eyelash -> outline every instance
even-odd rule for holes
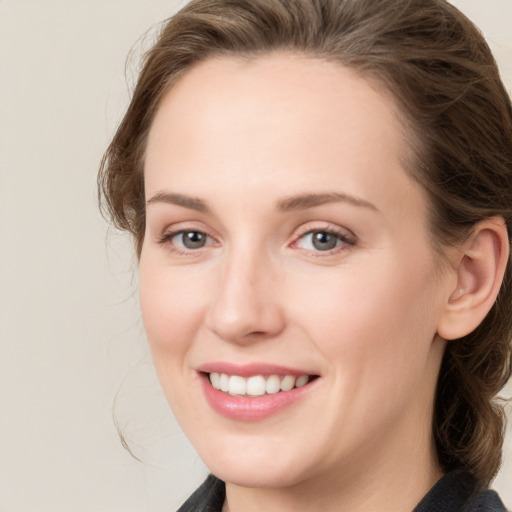
[[[297,246],[299,242],[305,238],[306,236],[315,234],[315,233],[333,236],[343,244],[339,247],[335,247],[325,251],[304,249],[308,255],[311,255],[315,257],[324,257],[333,255],[346,250],[350,247],[355,246],[356,242],[355,238],[350,237],[346,232],[336,228],[330,226],[322,228],[311,228],[301,233],[291,245],[292,247]]]
[[[196,229],[180,229],[175,231],[164,233],[157,241],[161,246],[168,245],[170,250],[174,253],[179,255],[190,256],[195,252],[205,247],[201,247],[197,249],[184,249],[172,243],[172,239],[178,236],[187,233],[195,233],[203,236],[211,240],[215,241],[215,239],[203,231]]]
[[[329,226],[330,227],[308,229],[301,233],[290,245],[292,247],[297,247],[298,243],[307,236],[317,233],[324,234],[336,237],[337,240],[342,243],[342,247],[335,247],[326,251],[303,249],[309,256],[320,257],[330,256],[339,252],[347,250],[348,248],[356,245],[356,240],[352,238],[340,230]],[[158,245],[168,245],[170,250],[177,255],[190,256],[202,249],[211,245],[211,242],[206,246],[195,248],[184,249],[171,243],[172,239],[178,236],[187,233],[194,233],[203,236],[216,244],[216,240],[205,232],[198,229],[181,229],[166,233],[157,240]]]

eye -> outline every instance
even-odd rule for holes
[[[164,244],[170,244],[170,246],[179,251],[180,250],[196,250],[211,245],[214,240],[204,232],[196,230],[182,230],[176,232],[165,234],[160,243]]]
[[[341,233],[330,230],[324,230],[313,230],[308,232],[301,236],[295,244],[296,246],[306,250],[318,252],[328,252],[349,245],[354,245],[354,242],[345,235]]]
[[[177,244],[182,246],[188,249],[196,249],[201,248],[205,246],[207,242],[208,236],[201,232],[197,231],[185,231],[174,236],[173,239]]]

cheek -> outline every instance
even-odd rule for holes
[[[303,326],[308,330],[318,349],[333,367],[342,367],[344,375],[350,375],[352,381],[359,381],[367,376],[369,382],[381,385],[375,375],[392,386],[400,380],[400,375],[409,374],[425,363],[431,344],[436,332],[437,318],[437,307],[435,289],[432,285],[430,261],[400,258],[396,253],[387,258],[379,258],[376,264],[366,263],[357,267],[365,270],[341,269],[323,277],[317,275],[317,280],[298,282],[288,297],[295,308],[294,317],[303,319]]]
[[[140,296],[142,316],[148,340],[158,373],[171,366],[181,365],[199,327],[205,306],[206,294],[203,287],[198,286],[201,280],[192,279],[186,272],[176,272],[171,267],[163,269],[150,261],[146,261],[141,258],[140,271]]]

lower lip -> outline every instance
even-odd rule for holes
[[[306,395],[319,379],[317,378],[304,386],[287,391],[264,395],[256,397],[238,396],[234,396],[216,389],[211,384],[207,375],[203,375],[202,381],[203,391],[210,406],[218,413],[227,418],[239,421],[258,421],[277,414]]]

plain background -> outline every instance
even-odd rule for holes
[[[137,301],[137,277],[129,240],[108,230],[97,212],[95,178],[98,163],[125,106],[143,43],[138,39],[148,28],[172,14],[183,2],[156,0],[0,0],[0,512],[83,512],[157,512],[174,510],[207,473],[176,425],[158,387],[146,347]],[[457,4],[483,29],[498,59],[508,88],[512,89],[512,0],[457,0]],[[512,507],[512,441],[509,427],[505,464],[495,484],[508,507]],[[141,464],[122,449],[114,426],[113,403],[116,396],[116,416]],[[125,80],[125,58],[134,46],[133,57]]]

